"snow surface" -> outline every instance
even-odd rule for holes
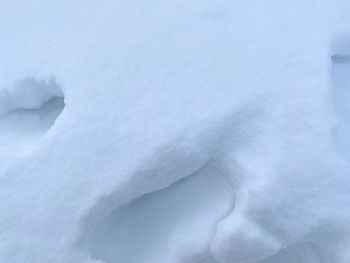
[[[350,106],[350,4],[345,0],[294,1],[268,0],[175,0],[171,1],[53,0],[1,0],[0,8],[0,262],[13,263],[301,263],[348,263],[350,259]]]

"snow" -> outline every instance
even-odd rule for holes
[[[0,100],[2,106],[0,110],[0,124],[1,128],[0,145],[0,152],[3,157],[0,162],[2,167],[5,168],[7,164],[20,157],[19,156],[31,151],[33,146],[51,127],[64,108],[64,102],[63,95],[58,85],[53,78],[48,81],[38,81],[32,78],[27,78],[19,81],[8,89],[2,89],[0,96]]]
[[[0,244],[0,262],[13,263],[120,263],[347,263],[350,257],[349,162],[350,155],[348,90],[350,67],[349,3],[344,0],[297,1],[189,0],[162,1],[158,0],[143,1],[79,0],[74,1],[4,0],[0,3]]]

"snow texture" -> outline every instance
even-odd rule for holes
[[[297,0],[288,2],[280,0],[175,0],[171,1],[53,0],[1,0],[0,8],[0,262],[15,263],[348,263],[350,258],[350,7],[348,0]]]

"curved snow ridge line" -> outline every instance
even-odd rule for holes
[[[88,251],[94,259],[102,260],[109,263],[122,262],[117,260],[122,258],[124,262],[143,262],[141,258],[155,262],[165,262],[162,257],[169,248],[168,255],[172,254],[173,262],[196,262],[203,259],[203,255],[208,255],[212,241],[216,234],[216,224],[228,215],[233,209],[237,184],[242,172],[232,156],[227,158],[225,152],[228,148],[237,150],[252,142],[256,132],[256,120],[262,115],[254,110],[243,109],[213,124],[207,125],[203,132],[194,134],[200,138],[197,149],[178,149],[177,145],[183,145],[186,140],[192,141],[192,138],[181,138],[171,143],[172,147],[156,155],[160,157],[148,163],[149,168],[136,172],[124,186],[119,185],[112,194],[97,201],[84,220],[82,226],[80,242]],[[130,251],[133,244],[139,244],[140,252],[136,255]],[[126,229],[138,229],[139,233],[134,234],[126,233]],[[173,246],[166,246],[170,239]],[[193,232],[192,236],[185,233]],[[192,251],[191,246],[197,247]],[[134,196],[124,196],[130,194]]]
[[[213,157],[217,152],[215,149],[220,147],[226,140],[224,137],[230,132],[225,129],[225,132],[215,133],[218,128],[216,123],[215,129],[206,130],[203,135],[196,133],[195,136],[198,136],[197,141],[201,141],[195,147],[187,148],[185,141],[193,141],[192,135],[186,137],[192,131],[184,132],[186,138],[180,136],[166,146],[159,148],[151,157],[146,159],[133,173],[127,176],[127,180],[120,184],[116,185],[115,189],[106,197],[102,197],[91,209],[94,213],[91,212],[84,218],[83,225],[93,225],[100,219],[94,218],[94,215],[105,215],[113,209],[138,198],[142,196],[168,187],[172,184],[202,169]],[[235,146],[240,147],[241,144],[248,143],[243,139],[237,141]],[[237,132],[233,132],[235,135]]]
[[[220,212],[230,206],[231,187],[229,185],[229,179],[223,175],[217,175],[212,167],[205,166],[199,171],[179,181],[164,189],[150,193],[139,198],[118,208],[108,216],[109,222],[100,225],[99,230],[96,234],[95,238],[99,236],[102,238],[92,241],[92,254],[103,259],[108,259],[106,248],[110,247],[114,252],[108,257],[123,258],[129,262],[138,262],[137,258],[131,253],[126,252],[133,246],[137,246],[139,251],[137,257],[142,256],[146,258],[148,254],[154,262],[161,262],[161,256],[157,253],[160,250],[166,251],[170,249],[170,243],[180,251],[184,249],[184,243],[188,243],[186,235],[189,231],[197,229],[200,233],[208,230],[212,222]],[[202,219],[209,211],[213,213],[210,219]],[[104,242],[106,235],[103,233],[108,233],[108,238],[114,241]],[[125,229],[128,229],[127,233],[123,233]],[[226,203],[225,207],[219,207]],[[176,258],[175,254],[172,258]]]
[[[32,77],[28,77],[18,81],[14,85],[9,88],[0,90],[0,116],[8,114],[14,111],[22,109],[25,110],[32,110],[39,109],[47,102],[56,98],[64,98],[63,93],[60,86],[53,77],[47,80],[38,80]]]
[[[139,257],[145,258],[149,256],[152,262],[162,262],[162,253],[171,254],[174,248],[178,251],[184,251],[189,245],[197,246],[200,254],[207,253],[212,239],[215,235],[215,224],[225,215],[231,211],[234,203],[234,189],[230,177],[230,172],[223,167],[208,161],[200,170],[183,178],[163,189],[142,196],[117,208],[100,222],[95,232],[90,236],[89,249],[93,258],[100,259],[106,262],[117,262],[121,258],[126,262],[143,262]],[[172,255],[173,260],[184,257],[192,258],[192,251],[188,251],[188,255]],[[130,253],[131,248],[137,246],[137,255]],[[173,262],[195,262],[189,259]],[[187,234],[194,230],[191,236]]]
[[[206,164],[217,156],[224,153],[227,148],[235,148],[236,150],[244,147],[249,144],[257,132],[257,127],[255,127],[255,121],[261,117],[261,112],[254,110],[246,110],[247,106],[242,109],[236,111],[229,116],[225,116],[219,121],[204,124],[205,127],[191,127],[201,131],[193,133],[190,128],[186,130],[178,137],[167,145],[158,149],[151,157],[146,159],[131,175],[127,176],[127,180],[116,188],[108,197],[98,200],[106,206],[114,206],[129,202],[142,196],[168,187],[173,183],[190,175],[203,168]],[[124,191],[134,193],[135,196],[120,198]],[[155,181],[158,185],[151,184],[150,187],[146,187],[150,181]],[[185,147],[187,142],[191,145],[190,148]],[[97,203],[94,208],[101,207]],[[191,146],[196,138],[196,144]],[[117,202],[111,200],[119,200]],[[114,194],[120,197],[113,196]],[[140,191],[139,187],[142,187]]]

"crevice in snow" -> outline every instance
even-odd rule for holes
[[[147,194],[116,209],[100,222],[97,228],[90,236],[88,242],[89,250],[92,258],[102,260],[109,263],[127,262],[134,263],[142,262],[147,259],[153,262],[166,262],[181,258],[181,262],[197,262],[196,255],[191,255],[191,251],[200,251],[207,254],[213,236],[215,232],[215,224],[232,209],[232,202],[234,189],[231,180],[224,167],[209,163],[199,171],[184,178],[163,189]],[[177,255],[177,251],[182,251],[183,255]],[[168,259],[163,258],[162,255],[168,255]],[[216,262],[208,260],[198,262]]]
[[[54,79],[44,80],[37,80],[33,78],[26,78],[19,81],[14,85],[7,89],[0,90],[0,153],[20,153],[30,149],[34,143],[44,135],[54,124],[56,120],[63,110],[65,105],[64,98],[60,85]],[[3,156],[0,161],[6,161]]]

